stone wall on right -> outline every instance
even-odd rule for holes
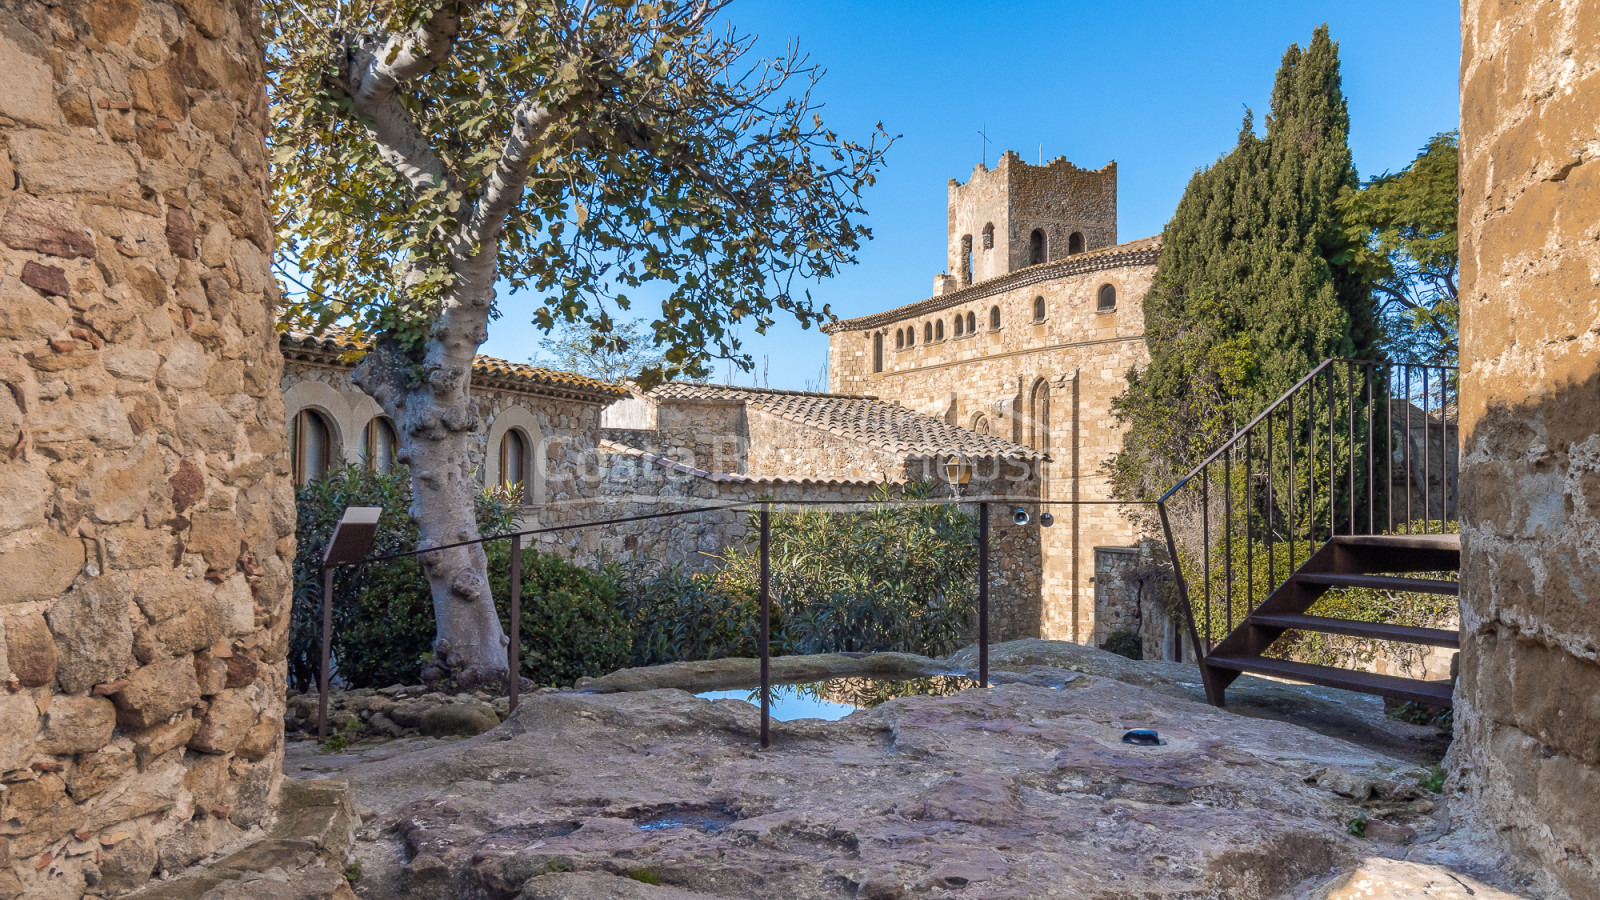
[[[1600,128],[1600,5],[1590,0],[1558,0],[1516,4],[1484,0],[1464,0],[1461,120],[1462,497],[1462,653],[1452,770],[1474,808],[1470,816],[1495,828],[1520,858],[1536,863],[1572,897],[1600,897],[1600,645]]]

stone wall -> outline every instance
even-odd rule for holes
[[[1600,228],[1600,5],[1584,0],[1512,4],[1467,0],[1463,4],[1461,196],[1463,642],[1453,769],[1481,819],[1496,827],[1522,856],[1538,861],[1574,897],[1600,897],[1600,832],[1593,820],[1600,803],[1600,509]]]
[[[1118,506],[1108,503],[1110,489],[1101,467],[1121,446],[1121,430],[1111,414],[1111,401],[1124,390],[1127,370],[1147,363],[1142,302],[1154,275],[1157,250],[1152,243],[1096,258],[1055,263],[1031,277],[1032,269],[932,300],[842,324],[830,333],[830,375],[832,391],[873,395],[957,424],[1048,450],[1051,458],[1040,477],[1043,495],[1051,500],[1103,501],[1092,504],[1054,507],[1055,525],[1041,531],[1043,611],[1041,637],[1088,642],[1094,632],[1094,546],[1130,545],[1140,536]],[[878,333],[886,336],[885,371],[873,372],[872,337]],[[971,312],[978,326],[975,332],[954,338],[953,319]],[[1114,309],[1100,312],[1097,296],[1102,285],[1114,287],[1117,299]],[[897,351],[896,332],[914,328],[916,342]],[[929,324],[943,321],[945,340],[924,341]],[[1043,297],[1045,317],[1035,319],[1035,300]],[[1000,328],[990,328],[994,309],[999,309]]]
[[[210,0],[64,0],[0,6],[0,406],[0,572],[0,882],[0,898],[113,895],[240,839],[270,821],[280,783],[286,639],[295,510],[289,479],[269,265],[272,237],[264,206],[267,119],[258,8],[254,3]]]
[[[1083,169],[1060,157],[1040,167],[1026,163],[1013,151],[1005,151],[993,169],[977,165],[965,185],[951,179],[948,184],[948,272],[950,289],[988,280],[1032,265],[1030,237],[1035,228],[1045,233],[1044,262],[1067,257],[1072,234],[1079,234],[1085,251],[1117,244],[1117,170],[1114,162],[1098,170]],[[971,246],[971,278],[965,279],[966,249]]]
[[[1128,547],[1096,547],[1094,573],[1095,619],[1091,644],[1104,648],[1109,638],[1122,633],[1137,635],[1142,643],[1143,658],[1177,661],[1194,661],[1193,645],[1188,637],[1186,619],[1167,610],[1176,590],[1165,544],[1147,540]]]

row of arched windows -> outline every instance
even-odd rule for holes
[[[321,478],[335,465],[334,429],[325,415],[316,409],[307,408],[298,411],[290,422],[289,433],[292,474],[296,487],[304,486]],[[398,434],[392,421],[386,416],[379,415],[371,419],[363,429],[361,463],[366,469],[386,474],[393,472],[398,446]],[[503,484],[514,485],[524,483],[529,472],[530,442],[522,430],[513,428],[504,433],[499,448],[499,481]]]
[[[1048,261],[1048,239],[1045,230],[1037,228],[1031,231],[1029,236],[1027,266],[1038,265]],[[962,238],[959,258],[961,267],[960,280],[961,285],[971,285],[974,280],[974,266],[973,262],[974,244],[972,235],[966,235]],[[1067,256],[1081,254],[1086,248],[1085,238],[1081,232],[1075,231],[1068,236]],[[981,230],[981,248],[986,251],[995,248],[994,223],[986,223]]]

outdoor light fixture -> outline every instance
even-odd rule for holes
[[[1019,526],[1023,526],[1029,524],[1029,516],[1025,508],[1020,506],[1015,509],[1013,516],[1013,523]]]
[[[971,480],[973,469],[971,462],[963,455],[958,454],[947,459],[943,467],[945,480],[950,484],[958,496],[962,495],[965,487]]]
[[[1046,511],[1041,513],[1040,520],[1040,525],[1043,527],[1050,527],[1054,521],[1054,517],[1050,512]]]

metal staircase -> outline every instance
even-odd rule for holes
[[[1334,687],[1440,707],[1451,706],[1452,683],[1318,665],[1287,658],[1275,645],[1286,633],[1309,632],[1458,649],[1459,632],[1418,624],[1358,620],[1315,614],[1314,607],[1331,591],[1357,589],[1457,597],[1460,550],[1458,534],[1448,533],[1455,520],[1456,441],[1454,368],[1327,359],[1160,498],[1158,509],[1176,575],[1177,590],[1209,702],[1223,707],[1228,686],[1245,673]]]

